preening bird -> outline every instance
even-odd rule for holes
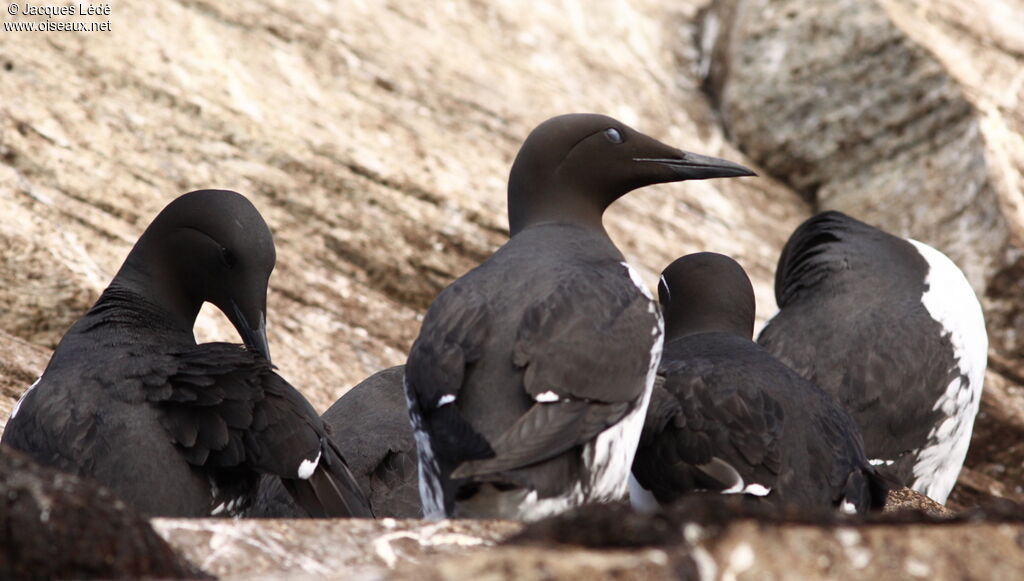
[[[238,515],[252,501],[260,473],[278,476],[307,511],[322,516],[371,516],[365,499],[315,410],[271,365],[265,327],[267,285],[276,257],[272,234],[256,208],[242,195],[224,190],[204,190],[187,193],[170,203],[146,229],[99,300],[62,338],[41,377],[15,406],[3,435],[3,443],[27,453],[39,463],[100,481],[137,509],[151,516]],[[218,306],[240,334],[246,347],[223,343],[196,344],[192,325],[204,301]]]
[[[410,425],[404,390],[404,366],[396,366],[375,373],[347,391],[321,416],[331,429],[331,438],[342,452],[355,478],[367,496],[376,518],[421,518],[422,510],[418,484],[418,463],[416,446]],[[278,518],[305,518],[311,516],[295,503],[281,485],[280,479],[264,477],[257,500],[247,516]]]

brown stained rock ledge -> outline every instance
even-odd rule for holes
[[[885,514],[864,516],[777,514],[740,497],[691,497],[667,510],[653,515],[635,513],[625,504],[587,507],[531,525],[502,521],[449,520],[437,522],[410,520],[214,520],[154,519],[153,527],[190,560],[224,579],[400,579],[404,580],[507,579],[717,579],[850,578],[905,579],[909,578],[952,579],[1004,578],[1014,572],[1024,572],[1024,513],[1004,511],[950,518],[950,512],[916,493],[904,489],[891,494]]]
[[[259,576],[278,578],[355,579],[378,579],[401,564],[417,567],[430,557],[463,553],[487,548],[522,527],[517,523],[502,521],[429,521],[382,519],[377,521],[353,519],[315,520],[309,519],[295,520],[153,519],[153,526],[173,546],[204,569],[222,578],[249,579]]]

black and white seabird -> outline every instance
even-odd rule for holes
[[[224,190],[201,190],[182,195],[165,208],[141,236],[113,280],[94,305],[63,337],[39,381],[17,402],[1,441],[26,453],[43,465],[94,479],[107,486],[134,507],[151,516],[237,515],[252,501],[260,473],[279,476],[306,511],[323,516],[371,516],[365,501],[318,415],[298,391],[272,370],[265,332],[267,282],[276,261],[271,232],[255,207],[242,195]],[[247,347],[223,343],[196,344],[192,329],[202,303],[208,301],[222,310],[241,335]]]
[[[940,502],[945,502],[964,462],[980,400],[987,359],[987,336],[981,307],[965,276],[948,257],[926,244],[894,236],[838,212],[828,211],[808,219],[792,235],[780,256],[774,288],[780,309],[757,340],[777,357],[836,397],[848,409],[860,425],[869,458],[881,473]]]
[[[680,257],[663,271],[658,291],[665,318],[666,338],[656,384],[633,466],[632,498],[635,505],[646,507],[645,490],[660,504],[668,504],[693,491],[716,491],[761,496],[773,504],[811,511],[838,509],[861,512],[884,504],[884,485],[868,462],[856,423],[831,396],[781,363],[752,340],[755,312],[754,290],[743,268],[727,255],[705,252]]]
[[[513,164],[508,183],[508,207],[511,239],[492,256],[441,292],[428,310],[406,365],[406,391],[419,454],[421,496],[426,517],[456,516],[537,519],[583,503],[615,500],[626,496],[627,481],[662,348],[662,319],[652,296],[612,242],[602,224],[603,210],[628,191],[651,184],[694,179],[755,175],[738,164],[671,148],[604,115],[578,114],[555,117],[541,124],[528,136]]]
[[[422,512],[418,483],[418,460],[404,392],[404,366],[396,366],[375,373],[345,393],[321,416],[331,429],[331,438],[342,452],[352,473],[367,496],[376,518],[421,518]],[[266,518],[303,518],[311,516],[301,509],[285,491],[279,479],[264,477],[256,504],[247,516]]]

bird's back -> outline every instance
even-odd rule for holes
[[[831,396],[787,367],[749,339],[725,333],[706,333],[678,339],[667,344],[661,368],[665,376],[665,386],[683,405],[683,413],[691,414],[696,434],[706,434],[716,455],[735,467],[748,483],[757,482],[774,491],[771,500],[807,508],[822,509],[837,504],[850,474],[868,469],[858,426]]]

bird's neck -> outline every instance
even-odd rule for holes
[[[508,196],[508,211],[510,236],[514,236],[519,232],[529,227],[547,223],[561,223],[579,225],[599,232],[607,237],[607,233],[603,225],[603,215],[610,202],[606,203],[593,197],[570,191],[548,191],[541,189],[526,189],[514,190],[510,188]]]
[[[189,297],[183,288],[182,282],[146,268],[128,259],[99,300],[93,310],[101,307],[112,316],[114,312],[133,311],[124,321],[136,321],[146,324],[148,320],[157,325],[192,336],[193,330],[202,302]]]
[[[752,336],[752,323],[739,317],[733,318],[719,314],[689,311],[685,313],[665,313],[666,321],[665,341],[669,342],[673,340],[694,335],[708,333],[725,333],[738,336],[750,340]]]

